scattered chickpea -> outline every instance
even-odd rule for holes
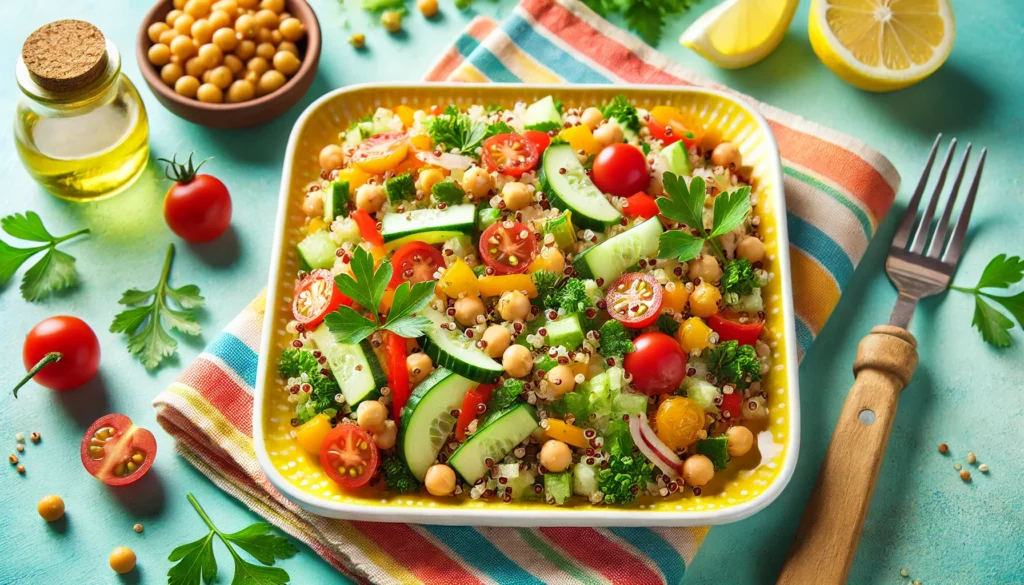
[[[129,547],[119,546],[113,550],[109,558],[109,563],[112,569],[119,574],[124,574],[128,573],[134,569],[136,564],[136,555]]]
[[[134,532],[138,533],[142,533],[144,529],[143,525],[140,523],[136,523],[133,527]]]
[[[426,194],[431,194],[434,185],[444,180],[445,176],[443,172],[439,169],[430,168],[420,172],[416,180],[416,189]]]
[[[54,522],[64,516],[65,510],[65,505],[63,500],[57,495],[46,495],[37,503],[37,511],[42,518],[48,522]]]
[[[411,385],[416,385],[420,383],[430,375],[434,370],[434,366],[430,357],[425,352],[418,352],[409,355],[406,360],[407,369]]]
[[[25,438],[25,437],[24,433],[20,432],[15,435],[15,440],[20,443],[24,442]]]
[[[593,133],[596,140],[604,146],[608,146],[615,143],[621,143],[624,139],[624,133],[620,126],[615,121],[608,121],[597,128]]]
[[[723,272],[717,260],[713,255],[707,254],[702,254],[692,261],[689,265],[687,276],[692,280],[698,279],[712,283],[717,283],[721,279]]]
[[[719,305],[722,299],[719,289],[715,286],[703,281],[695,287],[689,298],[689,303],[692,314],[698,317],[709,317],[719,312]]]
[[[967,463],[972,465],[976,463],[977,462],[977,458],[973,451],[969,451],[966,457]]]
[[[486,344],[486,351],[491,358],[497,358],[501,356],[509,346],[511,342],[511,332],[506,328],[497,324],[491,324],[484,332],[481,338]]]
[[[979,470],[983,473],[988,473],[989,469],[988,465],[983,463],[979,466]]]
[[[458,299],[455,303],[455,320],[460,324],[467,327],[476,325],[478,318],[484,316],[484,305],[480,298],[475,296],[471,297],[465,297]]]
[[[969,482],[971,479],[971,475],[968,469],[961,469],[959,473],[960,478],[965,482]]]
[[[323,170],[328,171],[339,169],[343,167],[345,160],[344,150],[338,144],[328,144],[319,152],[319,162],[320,166]]]
[[[713,464],[709,458],[703,455],[697,454],[689,457],[683,462],[682,473],[684,481],[689,485],[698,487],[706,485],[714,476],[714,468]]]
[[[538,458],[539,463],[544,466],[547,470],[556,473],[560,473],[566,470],[572,463],[572,452],[569,446],[565,443],[559,440],[552,439],[545,442],[541,448]]]
[[[381,429],[373,433],[374,442],[379,449],[386,450],[394,447],[397,439],[397,424],[392,420],[386,420]]]
[[[389,33],[396,33],[400,31],[402,27],[402,13],[394,10],[389,10],[382,13],[380,22]]]
[[[16,447],[16,450],[20,453],[24,452],[25,448],[26,447],[22,444],[18,444]]]
[[[520,210],[530,205],[533,200],[533,196],[526,184],[516,181],[505,184],[502,190],[502,199],[507,209],[514,211]]]
[[[728,142],[724,142],[717,145],[712,152],[711,160],[712,164],[734,170],[741,168],[742,164],[742,156],[735,144]]]
[[[502,359],[502,365],[508,375],[515,378],[520,378],[529,374],[533,366],[533,357],[531,352],[527,347],[516,344],[509,347],[503,352]]]
[[[456,486],[456,477],[452,468],[444,464],[435,464],[428,469],[424,478],[424,484],[430,494],[437,496],[448,496],[453,492]]]
[[[726,431],[728,452],[730,456],[737,457],[745,455],[752,447],[754,438],[752,432],[745,426],[738,425],[731,427]]]
[[[366,41],[366,36],[362,33],[355,33],[349,37],[349,43],[357,49],[361,49],[365,47]]]
[[[18,456],[13,453],[9,455],[9,460],[10,464],[14,465],[18,464],[19,460]]]
[[[20,464],[16,466],[16,469],[19,474],[25,474],[26,470],[24,466]]]
[[[945,443],[940,443],[938,447],[938,451],[942,454],[946,454],[947,453],[949,449],[947,444]]]
[[[520,291],[513,290],[504,292],[499,298],[497,305],[498,310],[502,318],[507,321],[520,321],[525,320],[530,313],[531,309],[529,298]]]
[[[377,184],[368,183],[359,187],[356,192],[356,206],[360,209],[369,213],[375,213],[382,207],[386,199],[386,194],[382,186]]]
[[[479,167],[474,166],[467,170],[463,177],[462,186],[475,199],[479,199],[487,195],[494,185],[493,179],[487,171]]]
[[[596,130],[604,119],[602,111],[595,107],[587,107],[580,116],[580,122],[592,130]]]
[[[555,397],[560,397],[565,394],[574,390],[576,384],[573,370],[568,365],[558,365],[553,368],[547,373],[545,378]]]
[[[432,18],[438,14],[439,9],[438,4],[438,0],[417,0],[417,8],[425,18]]]
[[[365,400],[358,405],[356,412],[358,426],[367,431],[374,433],[378,432],[382,430],[387,419],[387,408],[380,402],[376,400]]]
[[[762,261],[765,256],[765,248],[763,242],[755,236],[748,235],[739,241],[736,248],[736,257],[748,260],[751,264]]]

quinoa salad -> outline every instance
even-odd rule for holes
[[[710,135],[699,122],[675,107],[636,108],[624,97],[573,109],[549,95],[532,104],[380,108],[357,121],[319,152],[320,178],[308,186],[302,208],[307,220],[297,250],[302,268],[295,276],[289,346],[279,356],[278,371],[294,412],[292,436],[340,489],[504,501],[532,500],[553,505],[629,505],[639,498],[696,493],[758,460],[755,434],[767,424],[769,405],[760,381],[772,364],[762,291],[770,279],[752,191],[738,146]]]

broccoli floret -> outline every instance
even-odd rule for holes
[[[719,383],[731,383],[740,388],[745,388],[752,382],[760,380],[761,362],[757,356],[754,347],[749,345],[739,345],[737,341],[731,340],[719,344],[707,352],[706,361],[708,372],[715,376]]]
[[[726,263],[721,282],[722,288],[726,294],[733,294],[739,296],[748,294],[760,286],[760,280],[753,267],[747,259],[736,259]]]
[[[559,288],[550,292],[544,301],[544,305],[548,308],[555,309],[561,308],[567,313],[574,313],[581,314],[593,306],[592,302],[586,289],[586,285],[584,281],[576,278],[570,278]]]
[[[405,493],[417,491],[420,484],[404,461],[403,461],[396,455],[384,457],[381,466],[385,482],[389,489],[398,493]]]
[[[656,324],[659,331],[673,337],[681,326],[681,325],[672,315],[662,314],[658,318]]]
[[[279,375],[284,379],[298,377],[304,371],[310,371],[313,367],[319,372],[319,365],[316,359],[311,352],[303,350],[288,348],[282,352],[279,362]]]
[[[524,382],[518,379],[506,378],[502,384],[494,389],[488,402],[487,411],[491,413],[499,412],[512,404],[517,400],[524,389]]]
[[[545,270],[538,270],[531,275],[532,280],[537,290],[537,299],[547,299],[556,289],[557,284],[560,279],[559,275],[553,272]]]
[[[415,183],[411,173],[403,173],[405,174],[395,176],[385,181],[384,186],[389,202],[393,203],[410,200],[415,197],[416,191]]]
[[[337,411],[335,398],[341,391],[337,382],[333,377],[324,375],[321,371],[323,367],[310,351],[305,350],[287,349],[282,353],[279,363],[279,373],[282,378],[298,378],[304,373],[307,377],[312,390],[307,393],[300,392],[300,400],[296,408],[296,415],[300,423],[305,422],[322,412],[333,416]]]
[[[605,119],[614,118],[619,125],[625,129],[629,129],[638,134],[640,131],[640,121],[635,107],[631,105],[624,95],[619,95],[601,109]]]
[[[652,476],[653,467],[642,455],[633,453],[633,443],[630,437],[629,442],[617,438],[610,441],[606,438],[605,447],[609,454],[608,461],[608,467],[601,469],[598,475],[598,487],[604,494],[604,502],[611,504],[624,504],[632,502],[637,496]],[[616,421],[608,428],[613,429],[618,424],[627,424],[622,421]],[[621,436],[621,427],[616,433]],[[625,434],[628,438],[628,424]]]
[[[606,357],[617,357],[622,358],[627,353],[634,351],[635,347],[629,332],[623,324],[615,320],[609,320],[602,325],[599,332],[600,353]]]
[[[432,194],[435,201],[451,205],[462,203],[465,197],[465,191],[457,184],[453,181],[440,181],[432,186]]]

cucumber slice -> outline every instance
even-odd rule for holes
[[[387,380],[378,359],[369,342],[364,340],[357,344],[340,344],[324,323],[309,334],[311,340],[327,359],[332,373],[339,384],[347,403],[353,408],[364,400],[375,399],[380,396],[379,388],[387,385]]]
[[[718,413],[719,409],[714,402],[720,393],[719,388],[698,376],[684,378],[681,387],[685,392],[686,397],[690,398],[699,404],[706,413]]]
[[[478,231],[482,232],[492,225],[500,220],[502,215],[501,210],[485,204],[486,205],[481,206],[478,212],[477,225]]]
[[[596,465],[588,465],[584,463],[578,463],[573,466],[572,471],[573,480],[572,485],[574,494],[583,496],[588,498],[594,494],[598,489],[597,475],[599,470]]]
[[[572,474],[570,470],[558,473],[546,473],[544,476],[544,485],[545,499],[548,503],[556,505],[563,505],[572,495]]]
[[[411,173],[405,173],[403,174],[394,176],[386,180],[384,184],[385,191],[389,202],[393,204],[402,201],[407,201],[413,199],[416,194],[416,187]]]
[[[648,399],[647,395],[630,392],[617,394],[612,400],[611,413],[611,420],[622,419],[624,415],[634,416],[642,413],[646,414],[648,403]]]
[[[546,195],[552,206],[572,212],[572,220],[577,226],[601,232],[608,226],[618,223],[622,217],[605,196],[593,183],[586,173],[576,154],[568,143],[549,146],[544,152],[542,167],[542,182],[547,184]]]
[[[425,336],[420,339],[420,345],[437,366],[449,369],[462,376],[481,383],[493,383],[503,374],[504,368],[476,346],[475,342],[460,332],[453,332],[443,329],[439,326],[446,321],[440,313],[430,307],[426,307],[418,313],[432,322]]]
[[[486,463],[487,458],[496,463],[500,461],[513,449],[539,427],[536,409],[520,399],[514,404],[492,418],[490,422],[477,430],[468,440],[455,451],[449,459],[449,465],[469,484],[488,474],[490,470]]]
[[[660,236],[664,230],[658,217],[653,217],[647,221],[586,250],[575,258],[573,266],[579,278],[602,279],[602,287],[610,284],[628,269],[641,259],[654,257],[658,254]]]
[[[559,248],[567,250],[572,248],[577,240],[576,231],[571,221],[572,211],[566,211],[557,217],[544,221],[541,225],[540,231],[543,235],[552,234],[555,243]]]
[[[426,232],[458,232],[471,235],[475,225],[476,209],[473,204],[463,204],[440,209],[435,208],[415,210],[400,214],[396,213],[390,213],[385,216],[382,222],[382,235],[385,243],[409,236]]]
[[[350,186],[348,181],[332,181],[323,192],[324,214],[324,220],[330,225],[338,216],[347,215],[347,206],[350,196]]]
[[[526,109],[525,116],[525,129],[546,132],[562,128],[562,118],[552,96],[547,96],[532,104]]]
[[[553,321],[548,321],[544,326],[547,332],[547,345],[552,347],[563,346],[569,351],[574,351],[580,347],[584,340],[584,333],[579,321],[578,315],[570,314]]]
[[[692,173],[692,169],[689,159],[689,154],[682,140],[680,140],[670,145],[661,151],[661,155],[666,163],[666,172],[670,172],[680,177],[687,177]]]
[[[432,245],[445,243],[451,239],[464,236],[463,232],[453,231],[431,231],[413,234],[399,238],[386,243],[384,248],[388,251],[392,251],[410,242],[423,242]]]
[[[712,461],[715,471],[723,471],[727,469],[729,462],[731,458],[728,452],[728,437],[724,436],[711,437],[704,439],[699,439],[696,444],[696,452],[706,456]]]
[[[310,270],[333,267],[336,259],[337,245],[331,237],[329,230],[322,230],[309,235],[296,245],[303,269]]]
[[[434,464],[439,453],[454,427],[457,420],[449,413],[461,406],[468,391],[475,387],[476,383],[443,368],[439,368],[415,388],[402,412],[400,429],[397,444],[398,453],[418,480],[422,482],[429,467]]]

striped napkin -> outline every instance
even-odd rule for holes
[[[279,495],[261,472],[251,443],[253,398],[265,301],[262,294],[227,327],[177,381],[154,401],[160,423],[177,441],[175,450],[222,489],[313,550],[350,578],[361,583],[531,584],[680,583],[708,528],[542,528],[538,529],[424,526],[331,520],[308,513]],[[860,142],[777,109],[751,100],[769,120],[783,159],[800,355],[804,354],[834,308],[876,228],[892,203],[900,178],[886,158]],[[690,73],[629,34],[613,26],[575,0],[524,0],[503,23],[477,17],[427,74],[426,80],[698,85],[729,90]]]

